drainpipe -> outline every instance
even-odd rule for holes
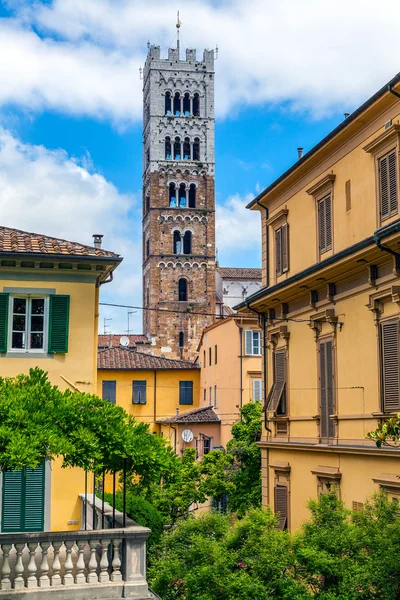
[[[381,251],[384,251],[390,254],[395,257],[396,266],[397,267],[395,268],[400,270],[400,253],[397,252],[388,247],[383,245],[378,235],[375,235],[374,238],[376,245]]]
[[[157,373],[155,369],[153,373],[154,375],[153,381],[154,383],[154,423],[156,423],[157,417],[157,393],[156,389],[157,383]]]
[[[400,94],[394,90],[392,85],[390,83],[388,86],[388,91],[398,98],[400,98]]]
[[[269,287],[269,229],[267,225],[266,228],[266,287]],[[269,213],[268,208],[261,204],[259,200],[257,198],[256,203],[256,204],[265,211],[265,216],[266,220],[268,219],[269,215]]]
[[[174,432],[174,452],[176,453],[177,434],[177,429],[171,424],[170,423],[170,427]]]
[[[267,319],[264,312],[262,313],[251,307],[246,300],[246,307],[251,311],[262,317],[263,323],[262,328],[263,326],[263,379],[264,413],[264,426],[267,431],[272,434],[272,430],[268,427],[267,422],[267,396],[268,398],[267,389]]]
[[[240,325],[239,327],[240,343],[240,406],[239,404],[240,412],[240,419],[242,422],[242,416],[241,411],[243,404],[243,329]]]

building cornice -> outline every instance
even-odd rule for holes
[[[380,456],[400,458],[400,448],[379,448],[372,446],[358,446],[331,445],[289,442],[277,442],[262,440],[256,444],[261,448],[271,449],[288,450],[324,453],[339,454],[352,454],[357,455]]]

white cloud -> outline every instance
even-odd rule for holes
[[[141,83],[138,76],[138,66],[144,62],[147,38],[165,48],[174,41],[174,16],[177,9],[181,10],[183,44],[199,48],[219,46],[220,52],[216,67],[216,105],[218,117],[224,116],[243,106],[288,101],[293,108],[306,109],[317,115],[333,109],[347,110],[357,105],[399,70],[400,39],[397,34],[400,6],[398,0],[386,0],[385,9],[373,0],[338,0],[333,4],[309,0],[285,0],[278,2],[271,0],[227,0],[219,3],[203,0],[187,0],[183,6],[174,0],[168,3],[161,0],[55,0],[51,3],[31,0],[8,0],[15,9],[15,19],[3,19],[0,29],[0,103],[15,102],[30,108],[47,108],[120,120],[139,119],[141,114]],[[31,28],[32,24],[40,31],[42,38]]]
[[[133,196],[119,193],[117,189],[101,175],[85,168],[79,160],[70,157],[62,150],[50,150],[44,147],[24,144],[8,131],[0,127],[0,209],[2,225],[49,235],[92,245],[92,233],[104,233],[103,247],[123,255],[124,260],[115,273],[114,283],[101,287],[101,300],[108,302],[141,305],[141,230],[139,210]],[[115,331],[127,329],[126,309],[102,309],[102,316],[112,317],[111,327]],[[132,328],[141,331],[141,313],[131,317]],[[90,159],[86,154],[83,158],[83,164],[90,164]]]
[[[217,204],[216,211],[216,244],[218,248],[219,261],[222,266],[251,266],[258,267],[261,263],[261,233],[260,216],[257,211],[251,211],[246,209],[246,205],[254,198],[254,194],[247,194],[244,198],[238,195],[230,196],[224,204]]]

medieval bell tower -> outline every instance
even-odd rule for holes
[[[177,49],[169,49],[167,58],[160,58],[160,46],[150,46],[143,73],[144,114],[143,121],[143,307],[143,321],[144,331],[152,339],[156,352],[170,358],[194,359],[202,330],[212,323],[215,312],[215,209],[214,186],[214,51],[204,51],[202,60],[196,60],[196,50],[186,50],[186,60],[181,60],[178,40]]]

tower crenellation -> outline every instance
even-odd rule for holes
[[[214,186],[214,51],[204,50],[202,62],[196,60],[196,50],[186,49],[186,60],[181,60],[179,46],[175,49],[169,49],[167,58],[161,58],[160,47],[150,46],[143,74],[143,104],[144,112],[143,135],[143,298],[145,307],[152,310],[144,310],[144,329],[160,352],[171,357],[194,359],[201,331],[212,322],[215,311],[215,209]]]

